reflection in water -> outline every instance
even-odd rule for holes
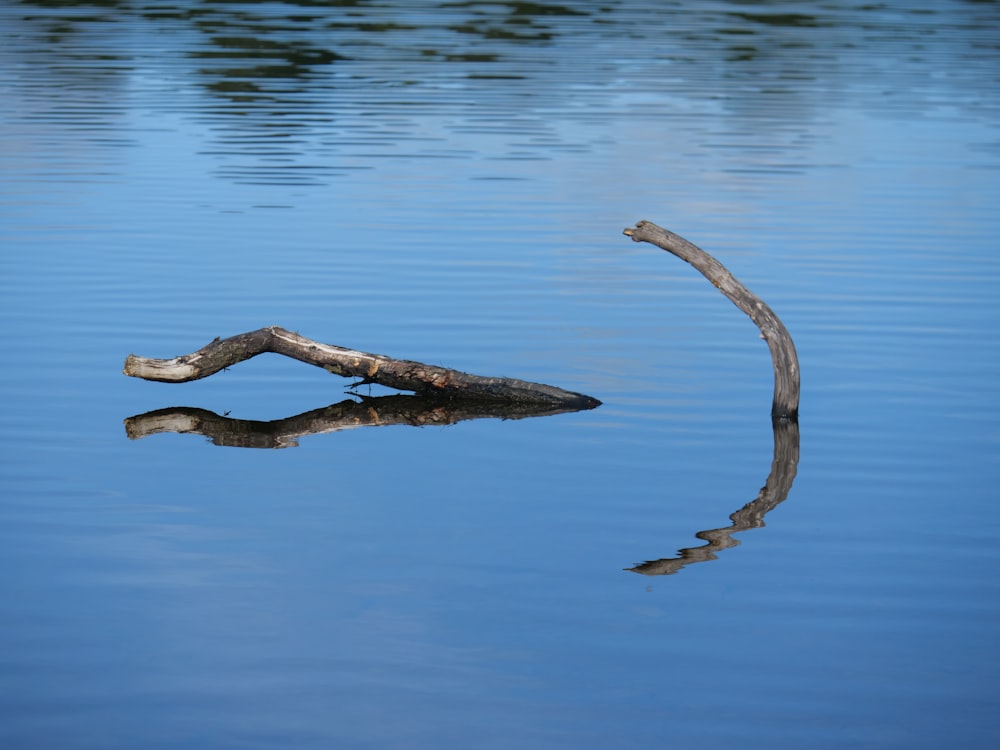
[[[280,420],[262,421],[234,419],[206,410],[192,407],[172,407],[153,411],[127,418],[124,422],[127,435],[133,440],[164,432],[203,434],[218,446],[253,448],[277,448],[296,447],[301,436],[341,431],[361,427],[376,427],[396,425],[425,426],[444,426],[467,420],[484,418],[519,419],[568,413],[592,407],[555,407],[533,404],[515,404],[488,402],[481,400],[446,400],[409,395],[393,395],[377,397],[359,396],[360,401],[348,400]]]
[[[22,12],[1,19],[15,31],[4,41],[12,60],[22,61],[22,97],[34,90],[79,96],[81,76],[93,77],[91,92],[103,94],[104,117],[113,117],[121,102],[137,95],[207,123],[215,140],[203,153],[215,159],[215,173],[238,183],[318,186],[358,169],[372,169],[371,156],[428,159],[453,158],[464,135],[485,124],[509,140],[478,156],[490,159],[554,159],[564,150],[593,148],[579,127],[628,111],[660,118],[671,113],[650,109],[650,93],[712,101],[734,120],[731,132],[706,128],[705,138],[726,149],[748,140],[758,149],[777,143],[787,155],[797,139],[817,137],[807,126],[849,91],[868,101],[873,109],[921,111],[937,104],[937,81],[967,89],[969,110],[989,111],[996,103],[985,95],[978,71],[997,69],[997,49],[991,35],[997,21],[995,4],[951,4],[941,10],[829,4],[792,14],[783,3],[676,6],[672,4],[446,3],[427,10],[400,4],[333,3],[329,6],[305,0],[187,5],[25,1]],[[906,60],[895,72],[899,87],[912,89],[910,97],[892,98],[872,85],[870,46],[879,46],[881,59]],[[430,112],[445,116],[434,124],[415,120]],[[746,129],[749,120],[761,120],[775,127]],[[61,99],[59,113],[71,112],[74,102]],[[804,166],[785,162],[778,169]]]
[[[361,167],[354,163],[360,148],[363,154],[437,159],[453,157],[449,135],[418,135],[409,117],[466,88],[466,81],[518,81],[532,77],[518,61],[524,47],[549,43],[560,34],[557,25],[547,20],[590,15],[557,4],[497,3],[483,7],[461,4],[440,6],[431,12],[419,9],[361,6],[323,8],[295,1],[286,4],[284,13],[274,14],[272,3],[244,3],[214,6],[196,21],[204,45],[188,53],[199,64],[196,73],[216,102],[210,105],[212,124],[219,127],[217,146],[211,154],[220,160],[219,175],[248,184],[321,185]],[[462,105],[486,105],[487,97],[478,96]],[[400,120],[389,123],[372,112],[389,113]],[[329,156],[318,161],[308,153]]]
[[[169,407],[126,418],[124,423],[127,436],[133,441],[163,432],[205,435],[214,445],[228,447],[277,449],[297,446],[300,437],[367,427],[381,427],[394,425],[427,426],[444,426],[467,420],[485,418],[518,419],[574,412],[576,408],[491,403],[478,400],[443,402],[439,399],[410,395],[393,395],[378,397],[359,396],[360,402],[350,399],[280,420],[262,421],[235,419],[207,410],[193,407]],[[787,498],[796,474],[799,455],[799,423],[776,417],[773,421],[774,447],[771,471],[757,498],[729,516],[733,524],[726,527],[698,532],[695,536],[708,542],[704,546],[681,549],[678,557],[649,561],[626,569],[645,575],[670,575],[689,564],[714,560],[717,552],[740,545],[732,534],[763,527],[765,515]]]
[[[627,569],[645,575],[667,575],[675,573],[687,565],[716,559],[715,553],[738,545],[740,541],[731,536],[736,533],[765,526],[764,516],[787,498],[796,474],[799,455],[799,422],[776,418],[772,420],[774,439],[773,459],[770,472],[764,485],[755,499],[730,515],[731,524],[726,527],[698,532],[695,536],[706,541],[704,546],[680,549],[678,557],[649,561]]]

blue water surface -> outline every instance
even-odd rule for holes
[[[706,748],[995,748],[1000,740],[1000,551],[994,504],[1000,471],[1000,258],[1000,65],[996,3],[444,3],[46,3],[0,3],[0,746],[12,748],[647,748],[694,744]],[[337,402],[385,395],[271,353],[183,386],[124,377],[126,354],[167,358],[271,324],[320,341],[464,370],[558,385],[602,400],[600,408],[540,418],[318,430],[271,450],[217,445],[200,433],[129,434],[125,420],[174,406],[257,423],[287,419]],[[796,340],[803,386],[796,461],[775,461],[770,357],[753,324],[683,261],[621,235],[642,218],[660,223],[713,253],[779,313]],[[696,551],[771,486],[777,466],[792,485],[755,528],[728,533],[733,547]]]

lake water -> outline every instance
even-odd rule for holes
[[[5,2],[0,11],[0,728],[2,748],[730,748],[992,748],[1000,745],[1000,525],[994,512],[1000,479],[1000,10],[996,3],[629,3]],[[225,425],[283,420],[351,398],[345,380],[271,354],[191,384],[155,384],[122,375],[126,354],[168,358],[264,325],[280,325],[319,341],[491,375],[549,383],[600,398],[600,408],[548,417],[317,431],[272,450],[218,446],[204,435],[168,432],[130,439],[124,420],[164,408],[203,409]],[[621,235],[641,218],[666,226],[714,254],[780,314],[795,339],[804,376],[799,431],[771,431],[771,359],[753,324],[683,261]],[[786,497],[763,494],[777,452]]]

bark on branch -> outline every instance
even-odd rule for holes
[[[648,221],[639,221],[634,228],[625,228],[624,233],[634,241],[651,243],[689,263],[702,274],[757,325],[769,347],[773,363],[775,382],[771,416],[793,421],[797,420],[800,390],[800,371],[795,346],[787,329],[771,308],[742,284],[716,259],[689,241]]]
[[[470,399],[517,404],[541,404],[582,409],[596,408],[601,402],[591,397],[551,386],[514,379],[483,377],[413,361],[401,360],[317,342],[277,326],[272,326],[224,339],[217,338],[198,351],[170,359],[152,359],[130,354],[125,361],[123,373],[129,376],[161,382],[186,382],[206,377],[234,364],[266,352],[277,353],[324,369],[333,374],[360,379],[353,385],[374,384],[444,399]]]

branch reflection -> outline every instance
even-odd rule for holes
[[[296,447],[300,437],[365,427],[397,425],[421,426],[454,424],[461,421],[486,418],[519,419],[580,411],[580,408],[496,403],[479,400],[441,400],[412,395],[391,395],[376,397],[359,396],[360,400],[347,399],[338,403],[279,420],[263,421],[236,419],[204,409],[189,407],[172,407],[152,411],[124,419],[126,435],[133,440],[164,432],[203,434],[218,446],[252,448],[279,448]]]
[[[702,546],[680,549],[677,557],[649,561],[626,569],[644,575],[671,575],[687,565],[716,559],[716,552],[740,545],[740,540],[733,538],[733,534],[765,526],[764,516],[787,498],[796,475],[799,456],[799,429],[797,421],[773,419],[774,446],[772,466],[765,484],[755,499],[730,515],[731,524],[725,527],[698,532],[695,536],[708,543]]]

